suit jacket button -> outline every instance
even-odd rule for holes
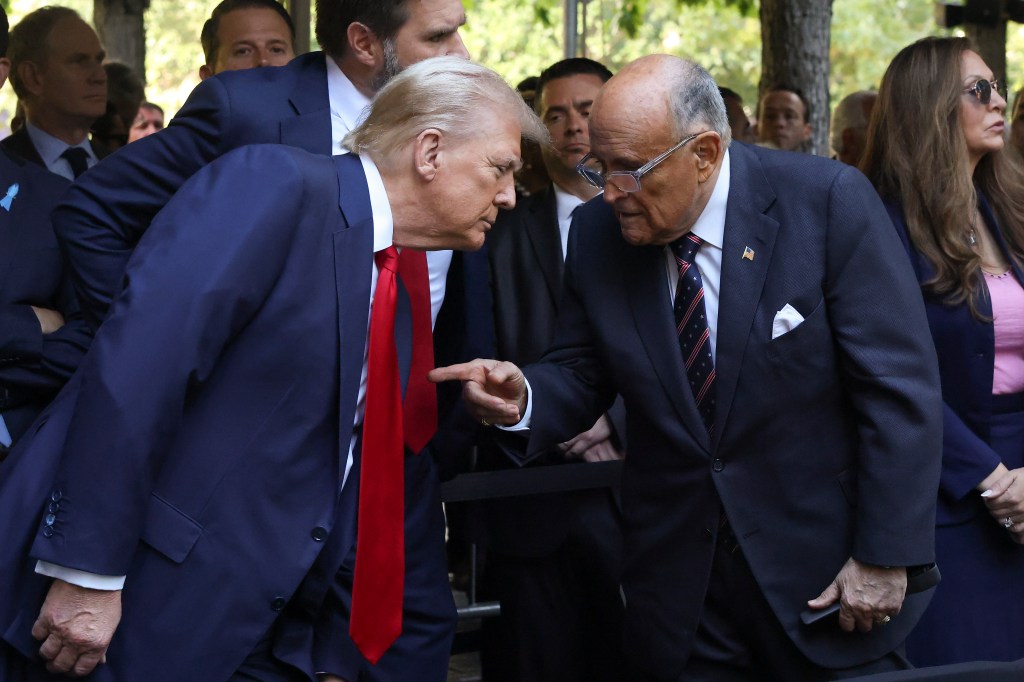
[[[719,458],[715,458],[712,463],[713,471],[717,472],[721,472],[724,468],[724,462]]]
[[[323,542],[327,538],[328,534],[327,530],[322,527],[317,527],[312,530],[311,535],[312,539],[318,542]]]
[[[712,539],[713,537],[713,532],[708,528],[704,528],[702,531],[702,535],[707,539]]]
[[[50,502],[47,509],[49,513],[54,514],[59,510],[60,506],[58,502]]]
[[[54,529],[50,526],[45,526],[42,531],[42,535],[46,538],[51,538],[54,534]]]
[[[56,520],[56,515],[52,514],[47,514],[44,520],[45,521],[45,525],[49,526],[53,526]]]
[[[286,600],[284,598],[278,597],[271,602],[271,609],[275,611],[282,611],[286,604]]]
[[[54,502],[59,502],[62,498],[62,494],[60,490],[56,490],[52,492],[51,497],[50,499]]]

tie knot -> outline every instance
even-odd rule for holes
[[[386,269],[392,272],[397,272],[399,255],[396,247],[392,245],[387,248],[377,252],[374,255],[376,264],[379,270]]]
[[[671,243],[670,247],[677,259],[684,261],[691,264],[700,246],[704,243],[703,239],[691,233],[687,233],[685,236]]]
[[[69,146],[60,156],[66,159],[70,164],[73,174],[76,179],[88,169],[88,154],[84,148]]]

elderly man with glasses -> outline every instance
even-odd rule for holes
[[[590,118],[591,155],[580,162],[579,172],[605,192],[578,211],[570,238],[558,332],[544,359],[523,371],[509,363],[484,360],[434,371],[434,380],[460,379],[475,418],[529,435],[528,457],[584,429],[620,393],[626,403],[629,450],[623,479],[625,646],[637,680],[825,680],[908,667],[900,646],[930,598],[919,576],[932,577],[934,508],[940,455],[941,412],[936,364],[916,283],[881,203],[864,177],[843,163],[730,143],[730,131],[717,85],[699,65],[673,57],[651,55],[629,65],[607,83],[596,98]]]

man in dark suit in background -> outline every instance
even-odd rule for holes
[[[103,65],[105,53],[94,30],[72,9],[51,6],[42,8],[25,16],[11,31],[8,55],[11,61],[11,78],[13,87],[25,109],[25,125],[0,144],[24,158],[73,181],[100,159],[87,138],[92,125],[105,114],[107,107],[107,77]]]
[[[482,657],[485,680],[500,680],[624,680],[621,649],[622,605],[618,587],[621,544],[617,490],[605,489],[495,499],[482,503],[487,544],[484,589],[501,603],[501,618],[484,624],[488,634]],[[551,135],[552,145],[541,148],[545,168],[552,181],[545,190],[520,201],[515,210],[501,214],[488,241],[498,358],[524,365],[539,359],[553,338],[562,286],[563,262],[573,211],[599,192],[576,172],[575,165],[589,152],[588,117],[595,96],[612,73],[600,63],[582,57],[560,61],[541,73],[535,93],[535,109]],[[620,404],[615,421],[603,414],[595,426],[569,442],[551,449],[537,462],[552,466],[571,460],[599,461],[621,459],[623,452],[619,436],[624,426]],[[480,468],[499,468],[513,466],[487,430],[480,451]]]
[[[416,369],[417,329],[404,252],[436,248],[479,249],[500,208],[514,207],[513,171],[519,162],[521,136],[541,143],[547,132],[514,91],[495,73],[460,58],[443,58],[416,64],[381,92],[365,123],[345,139],[356,155],[329,157],[278,145],[252,145],[233,151],[198,172],[162,210],[130,262],[125,286],[78,376],[80,390],[62,461],[45,496],[46,513],[30,551],[14,569],[4,565],[5,593],[0,599],[0,676],[7,680],[42,676],[36,648],[52,672],[93,673],[98,680],[308,680],[324,672],[328,679],[418,682],[445,680],[454,612],[444,564],[443,519],[435,485],[419,484],[431,505],[405,521],[406,552],[364,553],[402,536],[402,504],[420,504],[402,487],[402,466],[420,476],[422,456],[406,450],[411,424],[428,415],[410,410],[410,397],[426,384],[426,368]],[[397,575],[398,607],[359,582]],[[47,567],[61,567],[73,575],[49,584]],[[15,526],[7,498],[2,494],[4,528]],[[28,460],[7,484],[35,475]],[[398,533],[380,524],[391,511]]]
[[[48,215],[69,183],[65,180],[28,163],[5,149],[0,150],[0,307],[0,461],[75,370],[87,348],[91,334],[79,312]],[[7,15],[0,6],[0,55],[6,54],[8,38]],[[5,83],[10,67],[9,59],[0,56],[0,87]]]
[[[461,378],[476,418],[529,429],[531,456],[589,426],[619,393],[626,403],[628,451],[623,478],[625,649],[635,670],[629,679],[678,680],[826,680],[906,667],[899,648],[926,605],[931,593],[905,595],[908,568],[934,562],[933,529],[941,443],[941,408],[936,361],[916,283],[881,203],[863,175],[835,161],[733,144],[718,86],[703,69],[689,61],[657,54],[632,62],[602,88],[590,117],[591,158],[580,165],[605,194],[584,206],[571,235],[556,341],[540,363],[522,372],[509,363],[484,360],[433,372],[433,379]],[[839,603],[839,615],[810,628],[801,622],[801,611]]]
[[[292,20],[286,8],[276,0],[222,0],[213,10],[209,19],[205,22],[201,32],[201,41],[206,62],[199,69],[200,80],[204,80],[223,71],[238,70],[268,66],[284,66],[295,57],[294,50],[295,29]]]

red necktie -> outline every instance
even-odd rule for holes
[[[409,376],[404,401],[404,437],[406,445],[414,455],[422,450],[437,430],[437,410],[436,387],[425,378],[434,367],[431,315],[431,298],[426,253],[404,248],[399,257],[399,261],[402,281],[409,295],[412,312],[413,341]]]
[[[396,248],[392,246],[375,254],[379,273],[371,314],[359,498],[356,560],[351,611],[350,635],[364,656],[375,664],[401,632],[404,571],[404,472],[403,421],[397,353],[394,334],[394,324],[398,289],[397,272],[399,256]]]

